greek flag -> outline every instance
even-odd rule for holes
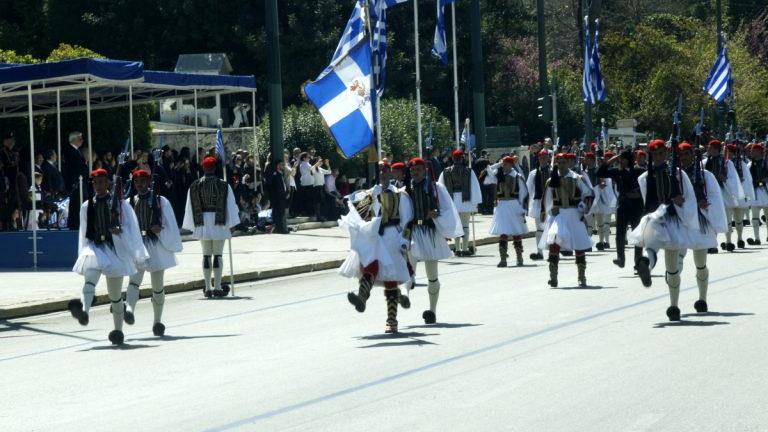
[[[375,25],[372,36],[373,50],[374,54],[378,59],[378,70],[376,70],[376,76],[378,76],[377,89],[379,96],[383,96],[386,74],[387,48],[387,9],[398,4],[403,3],[410,0],[377,0],[371,12],[371,17],[372,21]]]
[[[448,65],[448,57],[445,27],[445,15],[444,10],[447,5],[454,3],[455,0],[437,0],[437,21],[433,45],[432,53],[440,59],[444,65]]]
[[[220,159],[222,164],[226,164],[226,152],[223,141],[223,137],[221,128],[218,128],[216,134],[216,152]]]
[[[720,104],[732,91],[732,69],[727,54],[725,43],[723,45],[714,65],[710,72],[708,77],[704,84],[703,89]]]
[[[588,23],[585,19],[584,54],[584,65],[582,85],[583,102],[590,102],[593,106],[598,102],[604,101],[606,97],[605,83],[600,69],[599,40],[599,27],[596,23],[596,28],[594,44],[590,44]]]
[[[371,46],[366,38],[362,42],[351,48],[346,56],[342,58],[332,67],[331,71],[320,78],[303,86],[303,92],[319,111],[344,156],[350,158],[374,142],[374,112],[373,105],[375,98],[372,91],[373,75]]]
[[[596,93],[598,102],[603,102],[606,97],[605,83],[601,72],[599,48],[599,23],[596,19],[595,30],[594,43],[592,47],[591,63],[592,71],[592,78],[593,92]]]
[[[334,66],[343,58],[348,55],[349,51],[362,41],[366,39],[366,22],[367,18],[365,14],[365,0],[357,0],[354,8],[328,67],[318,76],[317,80],[319,80],[332,71]]]

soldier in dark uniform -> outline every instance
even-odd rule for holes
[[[455,239],[455,250],[456,256],[469,256],[474,255],[475,251],[469,247],[469,227],[471,215],[477,211],[477,207],[482,201],[482,193],[480,188],[480,184],[474,172],[466,163],[463,151],[457,149],[452,152],[453,164],[449,167],[445,168],[443,172],[440,176],[438,182],[444,186],[452,197],[455,206],[461,219],[464,235]]]
[[[225,241],[231,238],[231,229],[240,223],[238,208],[231,187],[223,180],[216,176],[217,159],[209,156],[204,159],[202,164],[204,176],[194,181],[188,192],[185,213],[182,228],[192,231],[192,237],[201,241],[203,256],[203,273],[205,285],[204,293],[206,298],[226,296],[222,286],[223,262],[222,258]],[[211,276],[212,270],[214,277],[213,289],[211,283]]]
[[[753,144],[750,148],[750,158],[749,169],[752,178],[755,197],[750,203],[752,216],[751,223],[755,237],[746,240],[751,245],[761,245],[759,230],[761,221],[759,212],[763,212],[764,218],[768,216],[768,159],[765,158],[765,148],[764,144]]]

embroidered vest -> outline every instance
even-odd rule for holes
[[[452,196],[456,192],[462,192],[462,201],[466,202],[471,200],[471,170],[469,167],[462,165],[452,165],[444,170],[444,175],[445,187]]]
[[[193,215],[193,219],[195,226],[199,226],[203,225],[203,212],[215,212],[215,225],[224,225],[226,222],[226,216],[228,191],[228,187],[226,182],[210,175],[194,181],[190,188],[190,196]]]
[[[92,241],[98,245],[103,244],[107,244],[111,246],[113,243],[112,234],[110,230],[112,226],[110,203],[110,195],[108,194],[101,198],[95,197],[90,200],[87,210],[87,215],[86,238]]]

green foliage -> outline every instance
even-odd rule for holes
[[[28,54],[19,54],[14,51],[10,50],[0,50],[0,63],[23,64],[30,64],[37,63],[40,61]]]

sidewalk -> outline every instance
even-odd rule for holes
[[[236,283],[293,275],[336,268],[343,262],[348,252],[349,240],[346,232],[337,227],[301,230],[287,235],[274,234],[236,237],[231,240]],[[83,281],[82,277],[68,268],[57,271],[22,271],[0,272],[4,284],[0,291],[0,320],[66,310],[66,305],[69,300],[79,297]],[[178,254],[179,265],[167,271],[165,275],[166,292],[170,293],[202,289],[201,251],[199,241],[184,242],[184,250]],[[488,234],[491,216],[476,215],[475,222],[477,245],[492,243],[498,240]],[[102,277],[96,289],[98,305],[107,302],[105,281]],[[145,277],[141,290],[142,298],[150,294],[149,277]],[[225,281],[229,282],[229,259],[225,248]],[[529,228],[533,228],[533,223],[529,218]]]

